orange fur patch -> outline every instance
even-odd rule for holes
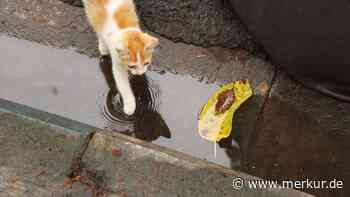
[[[106,21],[107,15],[106,5],[107,5],[109,0],[89,0],[87,6],[87,10],[89,19],[91,24],[97,32],[101,31]]]
[[[126,4],[121,5],[115,13],[114,16],[114,18],[119,28],[122,29],[130,27],[138,27],[139,25],[138,17],[137,16],[134,5],[133,5],[129,3],[124,3]]]
[[[137,55],[139,52],[142,65],[144,63],[145,55],[145,42],[143,36],[141,32],[128,32],[125,36],[124,40],[125,44],[129,50],[130,57],[130,61],[133,62],[137,62]]]

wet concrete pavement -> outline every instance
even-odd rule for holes
[[[103,83],[104,80],[99,70],[97,60],[81,55],[71,53],[75,50],[89,56],[96,57],[97,53],[95,36],[85,20],[84,13],[82,9],[69,6],[57,0],[52,0],[45,3],[38,1],[23,2],[9,1],[0,3],[3,8],[1,32],[23,39],[60,48],[71,48],[65,52],[23,41],[5,41],[1,47],[8,52],[4,58],[13,65],[14,69],[25,73],[20,82],[15,80],[20,73],[15,73],[10,71],[6,62],[2,63],[1,67],[5,70],[2,84],[13,83],[21,84],[17,90],[5,85],[2,97],[6,98],[44,110],[100,127],[106,126],[95,106],[108,90]],[[162,91],[167,99],[160,99],[164,106],[160,110],[170,128],[175,141],[159,140],[159,144],[164,145],[213,161],[220,163],[227,166],[240,164],[239,158],[233,161],[228,157],[225,149],[218,151],[218,159],[214,158],[214,146],[198,137],[196,129],[196,116],[201,106],[214,91],[217,85],[237,79],[249,79],[256,95],[247,105],[250,110],[243,110],[237,116],[236,129],[241,141],[249,141],[250,135],[255,130],[254,126],[258,115],[263,105],[274,74],[274,67],[260,59],[250,55],[242,50],[233,50],[215,47],[209,49],[174,42],[161,38],[161,46],[155,58],[152,70],[161,73],[165,71],[170,74],[160,75],[150,73],[150,77],[157,82],[167,81],[167,83],[154,83],[162,87]],[[16,50],[34,57],[28,62],[27,71],[19,68],[26,65],[26,56],[18,57]],[[36,92],[44,101],[34,98],[24,90]],[[8,48],[9,42],[14,42],[18,44]],[[29,47],[33,48],[31,52],[23,52]],[[202,85],[205,83],[215,83],[215,85]],[[186,135],[179,135],[175,132],[181,132]],[[34,68],[36,74],[30,74]],[[68,20],[67,16],[75,16]],[[75,82],[76,78],[83,79]],[[79,101],[85,100],[84,105]],[[21,62],[14,61],[21,58]],[[186,97],[179,97],[179,95],[186,95]],[[36,13],[32,10],[41,10]],[[56,60],[50,63],[50,59]],[[187,103],[187,99],[192,101]],[[251,124],[246,124],[247,120]]]
[[[350,150],[348,145],[350,120],[350,104],[340,102],[304,88],[292,80],[281,71],[277,72],[275,67],[240,50],[232,50],[220,48],[204,48],[172,42],[162,38],[160,51],[157,56],[155,62],[150,78],[156,82],[175,80],[170,84],[183,83],[183,87],[189,84],[195,84],[191,90],[196,89],[199,96],[190,103],[195,103],[199,106],[190,106],[189,111],[176,113],[195,113],[192,109],[198,108],[217,86],[226,81],[248,78],[251,82],[256,96],[238,111],[234,128],[236,141],[240,144],[242,150],[220,149],[217,163],[267,179],[294,180],[310,178],[324,180],[336,178],[345,181],[345,190],[308,190],[308,192],[322,196],[341,196],[348,196],[350,191],[346,186],[350,176],[349,161],[346,156]],[[35,58],[31,59],[31,64],[36,66],[36,75],[30,75],[30,70],[18,68],[19,72],[14,72],[5,61],[1,63],[1,90],[1,97],[6,98],[67,117],[102,127],[106,126],[103,117],[96,113],[97,102],[108,90],[98,66],[98,60],[84,55],[97,57],[95,37],[86,22],[81,9],[66,5],[56,0],[41,1],[37,0],[28,1],[6,0],[0,2],[1,33],[59,48],[71,48],[63,50],[54,49],[22,40],[19,45],[12,45],[13,38],[1,37],[1,47],[8,61],[13,69],[18,65],[26,66],[25,56],[15,52],[20,50],[27,55],[35,56],[35,50],[26,50],[23,44],[30,46],[35,45],[41,49],[36,52],[44,59]],[[176,123],[179,115],[173,116],[163,108],[163,114],[167,114],[165,120],[175,130],[170,133],[176,137],[175,132],[193,131],[188,135],[179,135],[182,146],[177,143],[172,147],[166,139],[161,136],[159,144],[171,147],[213,161],[211,147],[192,152],[193,146],[192,142],[199,139],[193,126],[189,127]],[[168,88],[177,90],[169,93],[168,98],[175,97],[177,92],[182,90],[175,85]],[[27,91],[37,91],[41,98],[33,98]],[[48,58],[55,59],[54,63],[40,64]],[[177,99],[167,101],[164,106],[176,103]],[[13,84],[20,81],[16,89],[5,84]],[[76,101],[85,100],[78,104],[70,101],[73,95]],[[108,170],[109,166],[99,163],[100,167]],[[64,85],[66,81],[75,82],[68,86]],[[46,75],[45,72],[57,73],[57,75]],[[85,55],[73,53],[77,50]],[[187,102],[179,100],[177,105]],[[76,87],[73,91],[66,87]],[[165,70],[168,74],[160,75]],[[32,83],[26,83],[26,78]],[[58,65],[63,65],[64,70]],[[85,90],[80,92],[75,89]],[[94,158],[94,162],[100,163]]]
[[[65,186],[64,183],[71,169],[72,163],[86,141],[86,138],[89,133],[67,132],[60,128],[56,127],[51,127],[46,124],[39,124],[32,120],[21,118],[11,113],[0,111],[0,118],[0,197],[25,196],[91,196],[87,187],[77,184],[70,188]]]
[[[138,196],[240,196],[264,197],[285,196],[307,197],[311,195],[292,190],[268,189],[263,190],[251,189],[246,184],[239,190],[232,189],[232,179],[239,177],[246,180],[252,180],[257,178],[191,157],[175,151],[157,146],[132,137],[105,130],[100,131],[86,125],[55,115],[41,112],[31,108],[0,99],[1,108],[0,117],[0,152],[2,156],[0,160],[0,197],[25,196],[50,196],[65,197],[70,196],[83,197],[100,197],[104,196],[113,197]],[[62,127],[69,125],[69,129]]]
[[[216,160],[214,156],[213,144],[200,138],[197,132],[197,115],[203,104],[218,87],[218,84],[207,84],[199,82],[190,76],[165,73],[151,72],[147,73],[147,79],[133,80],[134,91],[139,101],[136,117],[128,119],[119,111],[122,107],[113,106],[113,88],[111,91],[107,84],[115,85],[113,81],[104,81],[112,79],[110,62],[100,65],[97,59],[78,54],[71,49],[61,50],[18,39],[0,36],[0,51],[3,51],[0,66],[0,86],[1,90],[0,97],[9,100],[92,125],[101,129],[106,128],[134,136],[138,138],[181,151],[203,159],[214,161],[223,165],[230,166],[230,158],[226,155],[224,150],[219,149]],[[109,70],[104,77],[100,68]]]

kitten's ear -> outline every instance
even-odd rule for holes
[[[159,44],[159,39],[155,37],[149,35],[145,33],[144,32],[144,37],[146,41],[146,49],[152,49],[156,48]]]

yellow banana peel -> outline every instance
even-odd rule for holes
[[[252,90],[250,86],[249,81],[245,80],[240,80],[224,85],[217,91],[213,95],[204,106],[199,114],[198,131],[201,137],[207,140],[217,142],[224,138],[228,137],[231,134],[234,113],[246,100],[252,96]],[[234,100],[231,106],[222,113],[218,113],[216,106],[219,101],[219,95],[228,90],[233,90],[234,96]]]

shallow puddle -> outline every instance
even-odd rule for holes
[[[310,120],[289,107],[276,101],[268,108],[261,129],[257,129],[247,147],[242,149],[242,153],[233,148],[217,148],[217,157],[214,159],[214,144],[201,139],[197,131],[197,118],[201,107],[218,87],[216,84],[208,84],[202,83],[189,76],[182,76],[169,73],[148,72],[146,76],[136,77],[132,79],[133,88],[137,98],[138,106],[135,116],[127,117],[122,114],[110,70],[110,64],[107,57],[101,61],[77,53],[72,49],[58,49],[0,35],[0,50],[1,54],[0,71],[0,98],[6,99],[89,124],[101,128],[107,128],[120,132],[189,154],[196,157],[209,160],[228,167],[236,167],[248,173],[268,179],[296,180],[309,178],[318,180],[336,178],[340,180],[349,180],[349,160],[347,156],[350,151],[348,144],[350,138],[349,133],[342,135],[325,132],[323,128],[318,128],[318,123]],[[328,196],[329,192],[336,191],[316,190],[306,190],[320,196]],[[338,191],[337,196],[346,196],[347,190]],[[231,147],[231,141],[227,140],[220,146]]]
[[[197,118],[201,107],[218,87],[217,85],[201,83],[189,76],[182,76],[169,73],[148,72],[145,77],[134,77],[132,81],[134,91],[138,99],[138,107],[135,117],[126,117],[121,113],[119,104],[112,99],[116,94],[115,88],[110,89],[108,84],[113,85],[112,78],[109,71],[110,65],[107,58],[100,64],[99,60],[76,53],[73,49],[56,49],[22,40],[1,36],[0,41],[1,60],[0,67],[0,97],[13,101],[89,124],[101,128],[108,128],[149,141],[204,159],[210,160],[228,167],[230,166],[230,160],[224,150],[218,148],[216,160],[214,156],[214,144],[201,139],[197,131]]]

